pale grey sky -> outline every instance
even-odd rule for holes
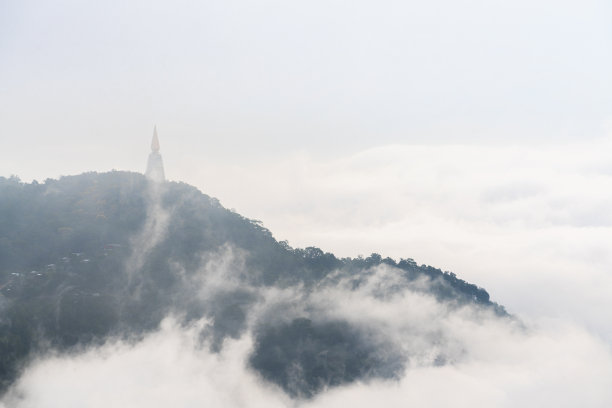
[[[564,1],[541,0],[487,1],[296,1],[138,1],[4,0],[0,4],[0,174],[42,178],[92,169],[142,169],[142,151],[157,123],[164,152],[179,155],[181,161],[259,160],[297,150],[330,157],[390,143],[425,144],[435,143],[514,144],[592,138],[604,135],[612,110],[612,5],[604,0]]]

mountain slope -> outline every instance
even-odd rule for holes
[[[361,380],[398,377],[416,355],[374,323],[353,322],[341,315],[331,313],[327,301],[334,296],[366,290],[373,299],[392,299],[409,293],[432,299],[452,311],[471,306],[501,317],[507,316],[503,308],[491,301],[487,292],[448,273],[404,259],[397,261],[374,254],[366,258],[340,259],[315,247],[296,249],[276,240],[260,223],[223,208],[218,201],[183,183],[150,183],[140,174],[122,172],[90,173],[26,185],[15,178],[0,178],[0,377],[5,389],[19,374],[20,365],[34,352],[50,348],[62,351],[99,343],[116,336],[135,338],[156,329],[165,316],[175,315],[184,323],[204,320],[201,346],[220,351],[225,339],[250,335],[254,342],[249,364],[257,373],[295,397],[309,397],[329,387]],[[444,364],[448,359],[442,348],[436,346],[427,358],[429,364]],[[438,333],[426,338],[424,343],[438,344],[445,335]]]

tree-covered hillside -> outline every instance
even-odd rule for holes
[[[203,318],[208,322],[202,330],[202,346],[221,351],[225,338],[237,338],[248,331],[255,339],[249,365],[266,379],[296,397],[309,397],[325,388],[366,378],[395,378],[405,369],[406,355],[394,354],[394,345],[380,336],[373,343],[372,328],[355,326],[350,322],[315,312],[319,306],[307,294],[342,284],[354,289],[371,282],[371,277],[380,270],[390,271],[394,282],[380,286],[380,297],[408,291],[421,293],[456,309],[471,304],[505,316],[504,309],[490,301],[487,291],[431,266],[418,265],[411,259],[394,260],[373,254],[366,258],[339,258],[316,247],[292,249],[286,242],[278,242],[262,224],[221,207],[218,201],[183,183],[151,183],[140,174],[121,172],[85,174],[26,184],[15,178],[0,178],[0,378],[3,390],[14,381],[21,367],[34,352],[51,348],[62,352],[102,342],[112,337],[133,338],[157,328],[162,319],[172,313],[186,324]],[[272,290],[294,294],[263,308],[262,296]]]

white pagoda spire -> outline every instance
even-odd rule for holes
[[[145,173],[146,177],[153,181],[161,182],[165,180],[165,176],[162,158],[159,152],[160,148],[157,132],[156,126],[154,126],[154,130],[151,145],[151,152],[148,158],[147,168]]]
[[[156,126],[154,126],[154,130],[153,137],[151,144],[151,150],[154,152],[159,152],[160,149],[158,136]]]

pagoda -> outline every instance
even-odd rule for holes
[[[159,153],[160,147],[157,132],[156,125],[154,128],[153,136],[151,144],[151,152],[148,157],[147,168],[145,174],[147,178],[153,181],[160,182],[165,181],[165,176],[162,158],[161,154]]]

